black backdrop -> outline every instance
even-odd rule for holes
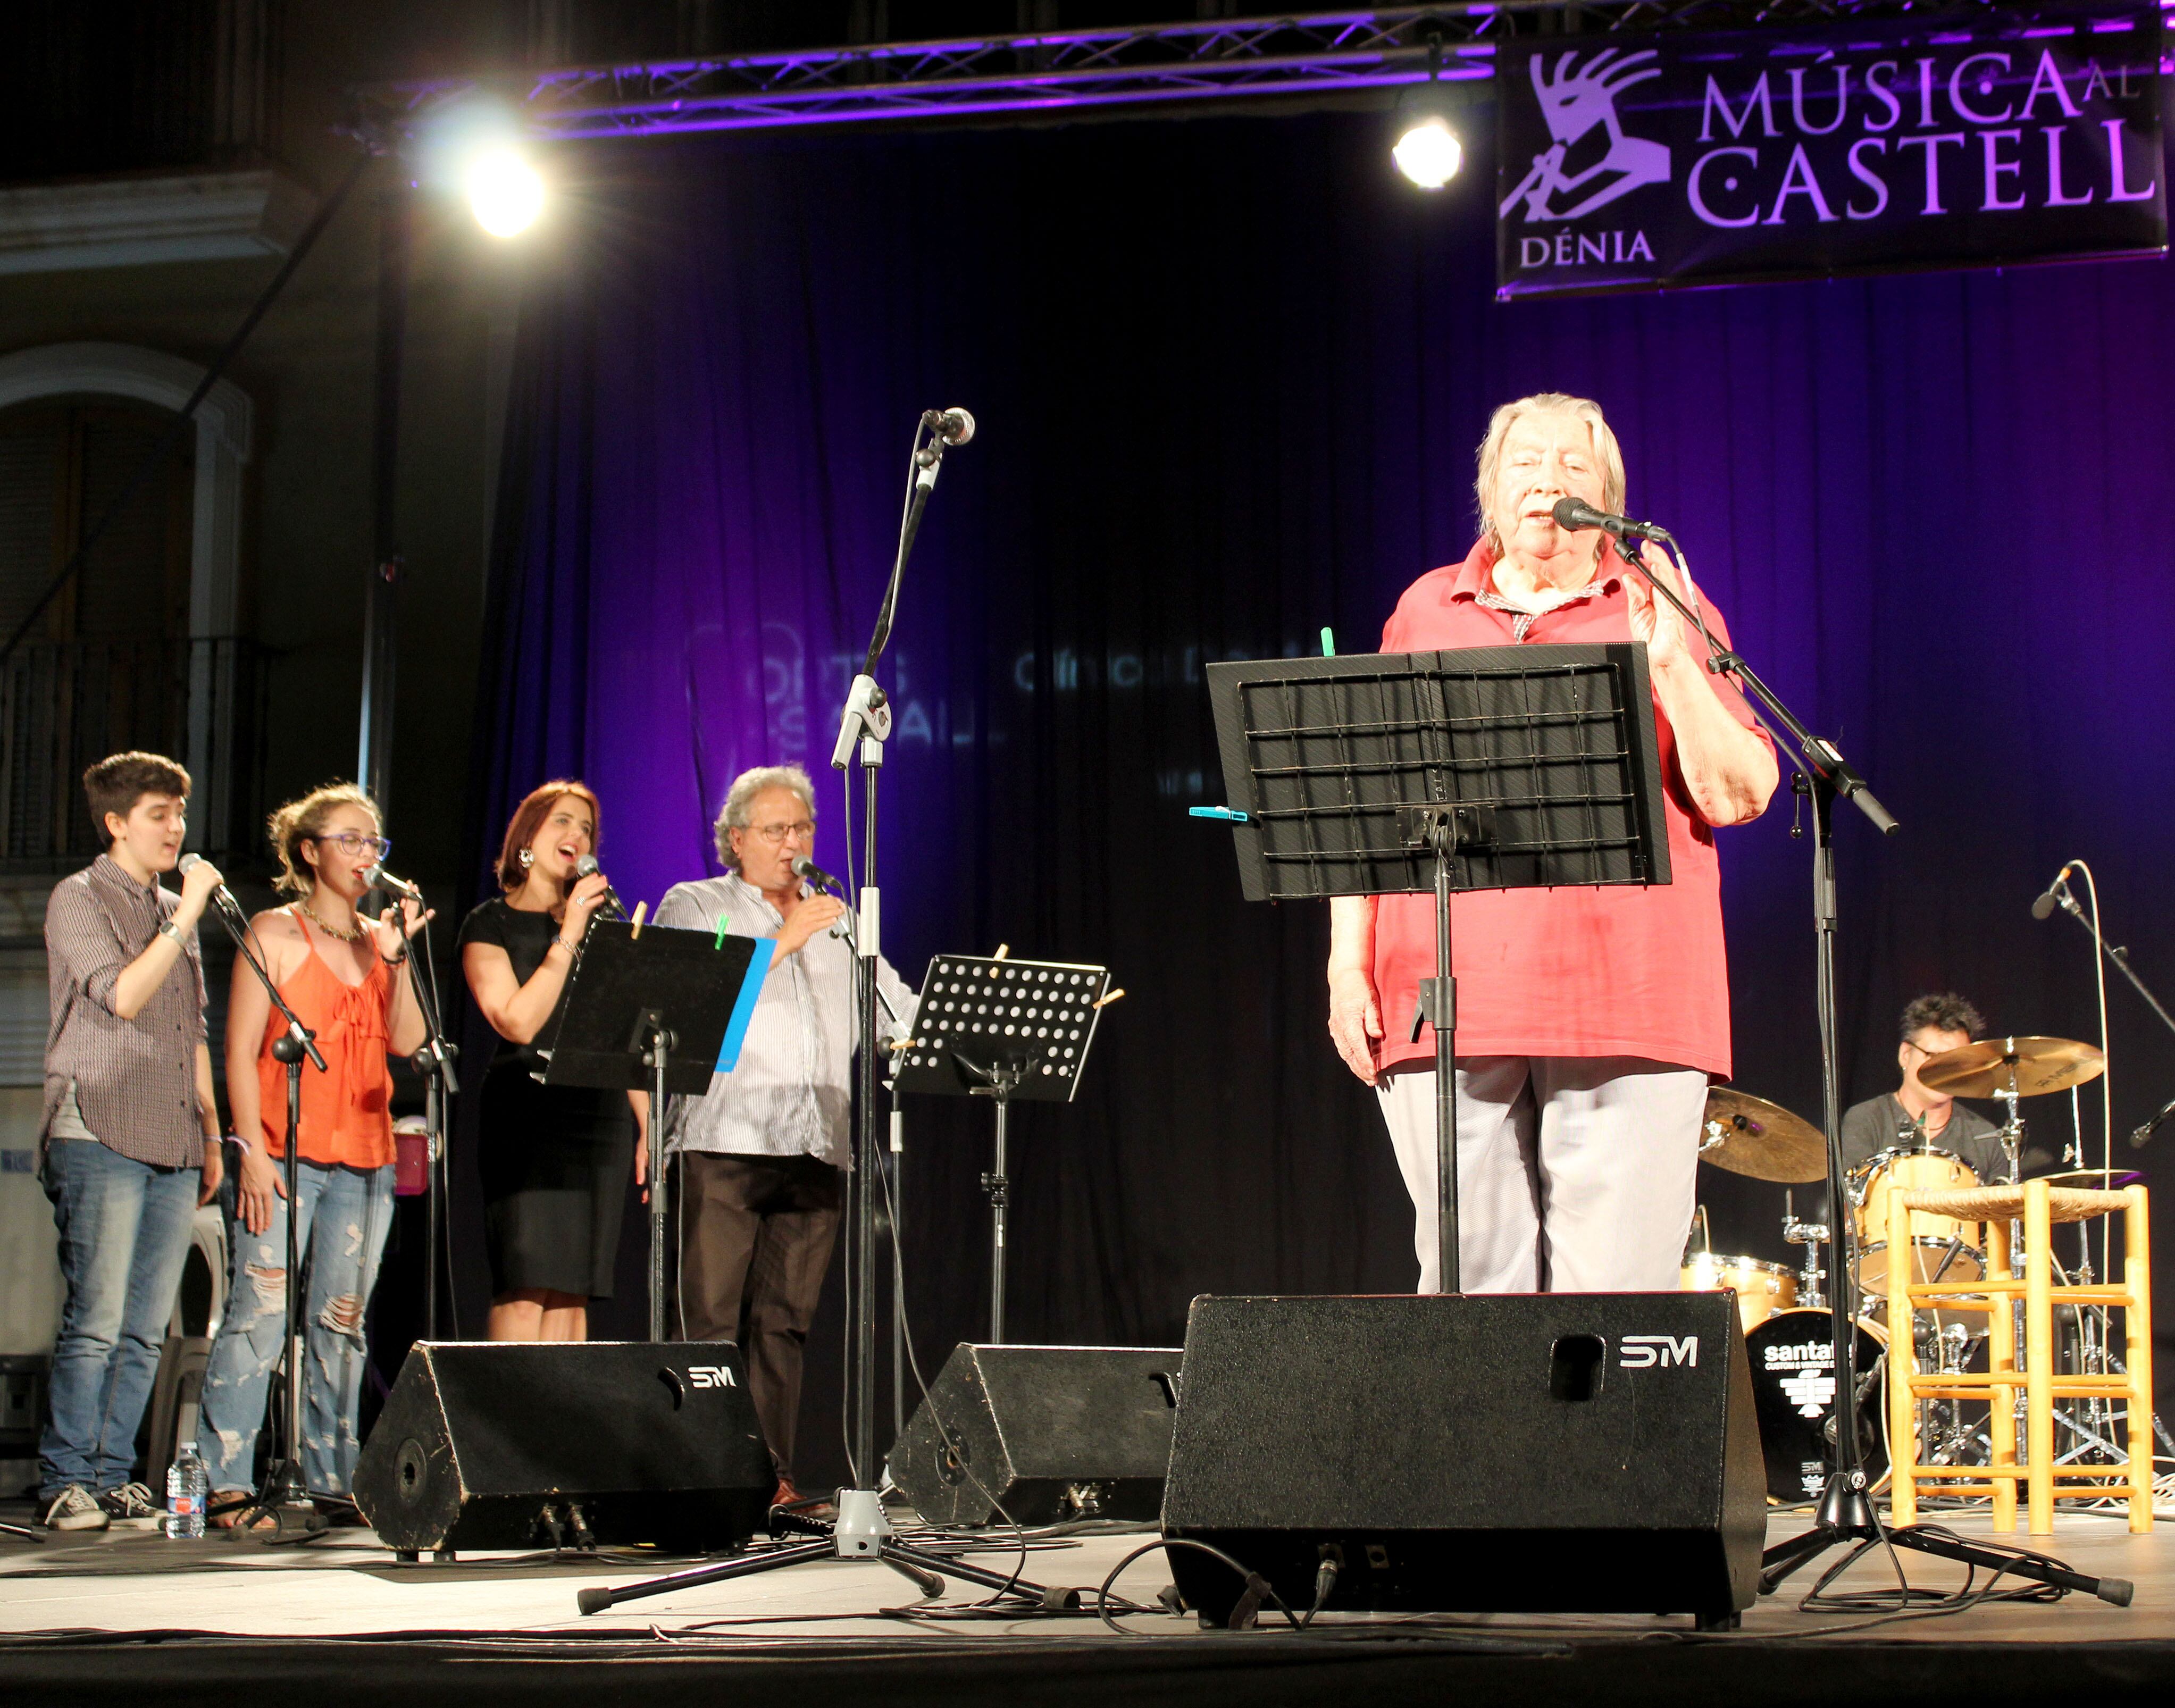
[[[562,161],[562,206],[536,241],[520,333],[469,828],[479,884],[513,800],[546,775],[582,773],[604,796],[605,863],[629,902],[708,869],[707,820],[742,766],[800,758],[818,771],[819,861],[840,870],[847,852],[829,735],[887,567],[909,426],[922,407],[964,402],[982,431],[946,465],[885,670],[902,708],[885,781],[885,948],[911,979],[939,948],[1107,961],[1125,988],[1077,1107],[1022,1110],[1015,1153],[1014,1338],[1174,1343],[1196,1293],[1408,1288],[1411,1216],[1367,1093],[1338,1066],[1323,1034],[1323,910],[1242,904],[1225,838],[1184,811],[1221,798],[1200,662],[1372,644],[1399,589],[1470,544],[1472,451],[1495,403],[1544,388],[1598,397],[1625,443],[1634,511],[1668,520],[1745,649],[1816,726],[1838,735],[1907,827],[1893,843],[1842,824],[1846,1095],[1892,1084],[1894,1013],[1917,990],[1955,984],[2004,1028],[2095,1036],[2088,945],[2064,923],[2031,924],[2028,901],[2063,856],[2090,854],[2143,968],[2175,968],[2175,939],[2153,907],[2169,817],[2167,546],[2150,518],[2175,496],[2167,266],[2156,262],[1508,306],[1492,301],[1489,148],[1441,197],[1412,192],[1391,171],[1379,118],[1347,114],[903,135],[738,138],[599,148]],[[1808,868],[1782,796],[1763,822],[1722,837],[1739,1084],[1817,1117]],[[907,1260],[924,1368],[981,1327],[986,1109],[930,1101],[910,1112]],[[2118,1129],[2175,1091],[2175,1055],[2114,992]],[[1706,1172],[1718,1247],[1782,1259],[1780,1191]],[[803,1477],[837,1474],[837,1271],[812,1350]],[[457,1220],[466,1320],[483,1308],[471,1134],[464,1134]],[[599,1334],[641,1331],[639,1219],[631,1201],[620,1297],[595,1314]]]

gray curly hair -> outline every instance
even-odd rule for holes
[[[1621,512],[1627,486],[1620,448],[1597,402],[1557,392],[1528,395],[1499,407],[1494,413],[1486,435],[1477,453],[1478,475],[1474,486],[1483,535],[1499,558],[1505,548],[1496,518],[1491,513],[1503,443],[1511,428],[1521,419],[1531,415],[1560,415],[1580,420],[1587,427],[1603,476],[1603,508],[1611,512]]]
[[[757,767],[742,773],[732,784],[713,829],[720,862],[730,869],[735,864],[728,834],[732,829],[749,829],[753,800],[763,792],[775,789],[785,789],[799,797],[812,821],[816,816],[812,782],[807,772],[797,764]]]

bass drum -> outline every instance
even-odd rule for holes
[[[1793,1309],[1776,1313],[1745,1337],[1769,1496],[1784,1505],[1818,1499],[1835,1461],[1834,1423],[1836,1383],[1831,1317],[1825,1310]],[[1862,1321],[1855,1326],[1855,1351],[1860,1396],[1858,1406],[1863,1463],[1869,1488],[1885,1479],[1889,1467],[1882,1423],[1885,1337],[1876,1326]]]

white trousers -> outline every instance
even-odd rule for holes
[[[1635,1058],[1480,1057],[1461,1060],[1456,1068],[1460,1279],[1464,1293],[1674,1290],[1695,1206],[1697,1153],[1709,1076],[1705,1072]],[[1435,1071],[1398,1071],[1377,1092],[1397,1161],[1415,1207],[1420,1293],[1439,1291]]]

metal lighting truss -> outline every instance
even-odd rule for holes
[[[426,124],[437,111],[484,94],[513,104],[534,138],[564,139],[869,122],[952,122],[999,114],[1061,116],[1084,109],[1210,100],[1333,96],[1425,82],[1430,46],[1440,44],[1442,81],[1478,81],[1491,76],[1496,42],[1538,35],[1592,36],[1680,28],[1769,27],[1914,13],[1988,13],[2010,8],[1988,0],[1452,0],[1452,3],[858,46],[571,68],[377,84],[361,92],[364,127],[396,138]]]

